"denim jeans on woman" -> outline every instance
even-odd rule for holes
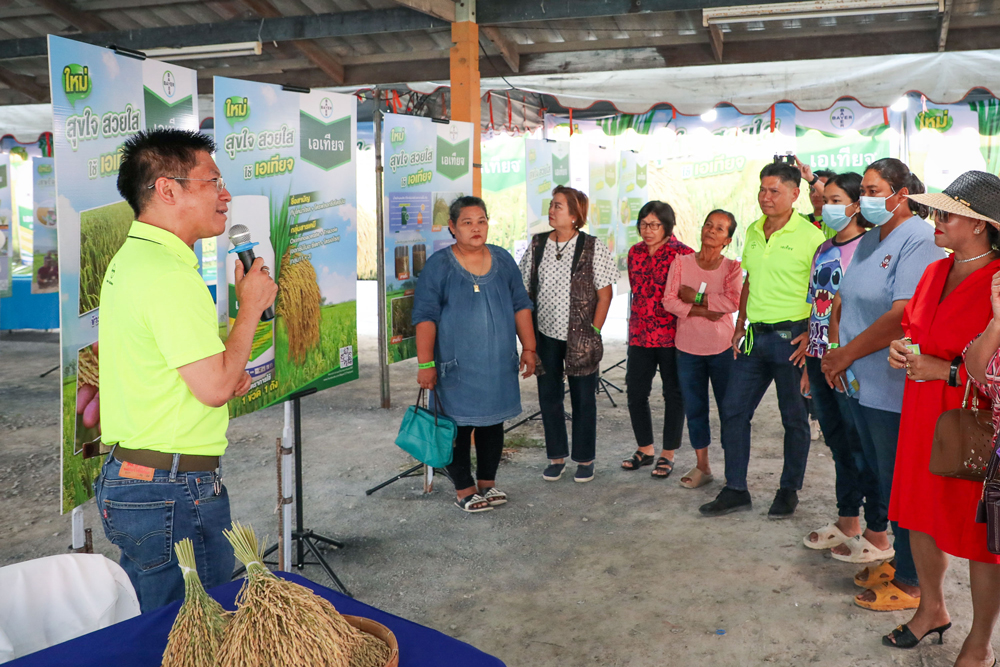
[[[884,531],[887,525],[886,504],[882,502],[878,482],[873,470],[866,465],[860,439],[844,393],[836,391],[829,386],[821,369],[822,358],[806,357],[806,366],[810,382],[811,403],[818,419],[826,444],[830,448],[835,468],[835,489],[839,517],[859,517],[859,509],[864,503],[866,524],[872,531]]]
[[[184,583],[174,550],[174,544],[185,537],[192,540],[200,579],[206,589],[231,581],[235,561],[233,548],[222,533],[231,526],[229,497],[223,485],[218,496],[214,489],[216,475],[213,471],[180,473],[172,476],[170,471],[155,469],[152,481],[138,480],[119,476],[121,464],[111,453],[106,460],[94,485],[96,501],[106,537],[121,550],[120,564],[129,577],[144,613],[184,597]]]
[[[564,395],[564,363],[567,345],[566,341],[551,338],[538,331],[536,341],[537,353],[545,373],[537,377],[540,409],[542,414],[547,456],[550,460],[570,457],[576,463],[587,463],[594,460],[596,449],[596,391],[598,380],[598,372],[585,376],[568,376],[572,411],[572,452],[570,451],[565,422]]]
[[[694,355],[677,350],[677,368],[688,426],[689,438],[692,447],[696,450],[707,448],[711,442],[711,433],[709,421],[709,384],[710,380],[717,407],[721,410],[729,380],[730,372],[733,362],[732,351],[728,349],[721,353],[713,355]]]
[[[852,398],[847,400],[861,442],[866,464],[874,471],[879,486],[880,496],[879,510],[881,516],[888,517],[888,505],[892,487],[901,415],[899,413],[862,406],[858,400]],[[913,559],[909,541],[909,531],[892,520],[896,566],[895,578],[905,585],[918,586],[919,580]]]
[[[806,405],[801,393],[801,371],[788,358],[796,348],[789,342],[805,331],[805,323],[792,326],[790,331],[755,332],[751,354],[739,354],[732,367],[724,401],[721,409],[722,435],[721,439],[725,455],[726,486],[737,491],[747,490],[747,476],[751,445],[751,422],[755,411],[772,381],[775,385],[784,433],[784,462],[779,488],[797,491],[801,489],[806,467],[811,438]]]

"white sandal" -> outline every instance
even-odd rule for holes
[[[490,487],[482,494],[490,507],[491,507],[507,503],[508,499],[507,494],[494,487]]]
[[[805,547],[816,550],[822,550],[829,549],[844,543],[851,538],[846,535],[837,527],[835,523],[831,523],[827,525],[808,534],[803,539],[803,543]],[[812,542],[809,538],[813,532],[817,533],[818,539]]]
[[[842,543],[849,547],[850,551],[850,555],[843,555],[835,553],[831,554],[834,559],[844,562],[859,564],[890,560],[896,555],[893,546],[883,551],[872,544],[862,535],[858,535]]]

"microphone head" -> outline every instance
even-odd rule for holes
[[[251,242],[251,237],[249,229],[245,225],[239,224],[233,224],[230,229],[229,236],[230,241],[234,246],[238,246],[247,243]]]

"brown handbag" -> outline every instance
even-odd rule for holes
[[[994,430],[991,412],[979,409],[978,392],[973,392],[971,378],[967,384],[961,409],[954,409],[943,412],[938,419],[935,430],[928,468],[932,474],[980,482],[986,480],[986,469],[993,451]],[[974,394],[972,408],[968,410],[970,394]]]

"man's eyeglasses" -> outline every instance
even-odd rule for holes
[[[210,179],[200,179],[176,177],[165,177],[162,177],[177,181],[195,181],[214,182],[216,185],[217,192],[222,192],[226,187],[225,180],[221,177]],[[151,189],[155,188],[155,181],[153,184],[149,185],[147,189]]]
[[[662,224],[658,222],[649,223],[645,222],[641,222],[639,226],[640,229],[647,230],[656,231],[662,228]]]

